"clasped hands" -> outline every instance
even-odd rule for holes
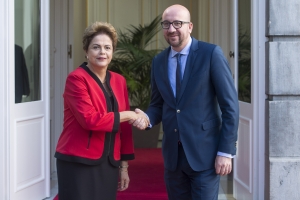
[[[137,117],[137,118],[129,120],[129,124],[131,124],[137,128],[141,130],[143,130],[147,128],[150,124],[150,122],[148,116],[141,110],[137,108],[136,108],[134,112],[136,113]]]

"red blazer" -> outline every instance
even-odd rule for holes
[[[108,86],[112,93],[112,98],[109,97],[99,79],[86,66],[85,62],[81,66],[69,74],[66,81],[65,90],[63,95],[64,99],[64,119],[63,130],[58,141],[56,149],[55,157],[63,160],[93,165],[99,163],[108,156],[113,164],[119,166],[118,160],[130,160],[134,159],[134,149],[131,125],[126,122],[120,123],[119,111],[130,110],[126,82],[124,77],[111,71],[107,71],[106,79]]]

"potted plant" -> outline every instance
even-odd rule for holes
[[[136,26],[132,25],[125,31],[118,30],[118,35],[119,37],[117,47],[110,65],[110,70],[114,71],[123,75],[127,82],[128,91],[130,103],[132,109],[138,108],[145,110],[150,103],[151,93],[150,79],[151,65],[153,57],[161,51],[161,49],[152,49],[148,46],[153,42],[156,35],[160,30],[161,17],[157,16],[151,23],[144,25],[140,25]],[[158,138],[160,129],[160,126],[155,126],[148,131],[141,131],[133,127],[133,131],[135,143],[135,147],[140,148],[148,148],[157,147]]]

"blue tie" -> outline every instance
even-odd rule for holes
[[[179,96],[181,84],[181,54],[179,53],[176,54],[177,59],[177,63],[176,74],[176,98],[180,97]]]

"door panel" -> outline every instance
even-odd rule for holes
[[[244,0],[240,1],[236,0],[214,0],[210,2],[211,8],[211,35],[210,33],[211,42],[216,44],[222,47],[224,54],[227,58],[232,72],[236,88],[239,94],[239,100],[240,114],[237,147],[237,151],[233,161],[233,181],[232,185],[233,189],[233,198],[240,200],[256,199],[253,188],[254,166],[253,155],[254,150],[253,146],[254,142],[253,127],[254,123],[253,104],[249,103],[251,100],[251,35],[248,35],[241,40],[240,33],[245,34],[245,31],[241,32],[240,29],[240,22],[243,22],[247,30],[251,34],[251,24],[249,24],[251,17],[251,0]],[[227,185],[231,183],[231,175],[227,175]],[[239,88],[243,82],[247,87]],[[221,181],[221,187],[222,185],[222,180],[226,178],[222,176]],[[239,2],[242,4],[239,6]],[[229,194],[228,197],[232,197]]]
[[[252,40],[251,33],[251,0],[244,0],[237,3],[237,11],[238,9],[237,17],[238,25],[237,23],[238,29],[238,36],[237,34],[238,42],[238,72],[239,70],[238,77],[238,95],[240,101],[245,102],[251,103],[251,66],[252,55],[251,52],[251,38]]]
[[[254,137],[253,126],[254,118],[253,111],[254,107],[251,103],[251,71],[252,67],[251,62],[252,58],[251,57],[251,0],[247,0],[239,1],[235,0],[234,12],[236,24],[234,33],[237,43],[237,47],[235,51],[235,61],[237,72],[236,78],[238,91],[240,112],[239,127],[238,132],[237,153],[234,159],[234,178],[233,185],[235,198],[241,200],[250,200],[255,199],[255,194],[253,190],[253,182],[255,175],[253,170],[254,162],[253,157]]]
[[[14,0],[15,14],[15,44],[21,47],[21,53],[23,53],[25,63],[28,70],[29,94],[22,94],[21,102],[15,102],[11,108],[10,125],[11,129],[10,134],[10,163],[9,161],[10,173],[9,177],[10,183],[10,190],[9,199],[17,200],[30,199],[43,199],[50,196],[49,157],[49,80],[48,76],[49,72],[49,32],[48,1],[30,0],[25,1],[19,0]],[[19,63],[20,59],[16,51],[15,56],[15,64]],[[11,77],[17,83],[19,77]],[[15,90],[20,86],[15,85]],[[11,71],[18,72],[17,69]]]
[[[254,199],[252,186],[253,186],[252,182],[254,174],[253,173],[253,147],[252,149],[253,143],[253,129],[252,131],[253,123],[253,110],[251,104],[246,103],[239,101],[240,110],[240,114],[238,134],[237,153],[234,159],[234,198],[244,200],[248,200]]]
[[[15,116],[13,134],[11,138],[11,151],[13,154],[10,164],[11,164],[11,181],[12,185],[11,190],[11,199],[17,200],[20,199],[42,199],[46,197],[47,185],[49,178],[47,174],[47,160],[48,158],[46,148],[48,145],[46,144],[47,138],[45,132],[46,128],[45,123],[46,116],[40,111],[44,110],[43,102],[36,102],[32,103],[25,103],[17,105],[15,113],[20,113]]]
[[[39,6],[40,8],[39,0],[28,0],[30,1],[15,0],[15,56],[15,103],[18,103],[41,100],[41,77],[40,70],[41,72],[40,57],[40,11]]]
[[[41,134],[45,128],[44,125],[44,115],[37,115],[20,119],[16,119],[15,124],[16,136],[15,134],[14,142],[15,146],[13,151],[15,152],[13,164],[14,173],[16,182],[15,183],[15,187],[16,192],[33,185],[45,179],[44,169],[44,163],[40,162],[44,159],[44,151],[45,138],[43,134]],[[36,163],[38,165],[32,165],[32,163]],[[28,130],[32,130],[29,133]],[[31,141],[34,140],[34,142]]]
[[[236,158],[236,159],[241,161],[237,163],[237,165],[235,171],[235,180],[239,182],[242,185],[250,192],[252,192],[252,191],[251,178],[250,180],[251,174],[249,173],[244,173],[246,172],[250,172],[251,170],[251,159],[252,158],[247,156],[249,155],[251,156],[251,148],[248,141],[252,141],[251,132],[252,119],[242,117],[240,118],[239,131],[240,135],[239,140],[240,143],[246,144],[247,145],[242,148],[238,148],[237,150],[238,152]],[[247,151],[250,150],[250,152]]]

